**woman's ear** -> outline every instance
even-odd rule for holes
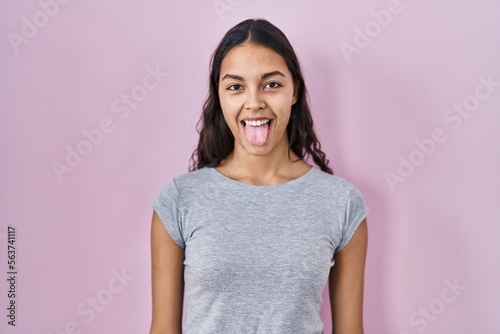
[[[297,102],[298,98],[299,85],[300,85],[299,81],[297,80],[296,80],[294,85],[294,89],[292,101],[292,105],[293,105]]]

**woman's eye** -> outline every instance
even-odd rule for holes
[[[239,90],[243,87],[242,86],[238,84],[235,84],[228,86],[227,89],[228,90],[237,91],[235,90]]]
[[[266,87],[271,88],[278,88],[282,86],[279,83],[275,82],[270,82],[266,84]]]

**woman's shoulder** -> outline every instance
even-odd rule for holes
[[[331,191],[337,192],[350,192],[354,188],[356,188],[354,184],[346,178],[338,175],[328,173],[324,171],[317,167],[313,167],[314,171],[311,174],[312,183],[321,188],[325,188]]]
[[[210,183],[210,178],[212,174],[209,167],[205,167],[203,168],[169,177],[166,181],[162,184],[160,192],[169,194],[172,196],[183,196],[191,194],[192,192],[196,192],[205,191],[206,186]]]
[[[209,173],[210,167],[202,167],[202,168],[187,172],[182,173],[175,176],[174,179],[177,181],[188,181],[193,179],[206,178]]]
[[[175,176],[169,181],[175,183],[177,187],[181,187],[183,188],[195,185],[199,186],[203,183],[207,181],[211,176],[213,176],[210,170],[210,167],[202,167],[204,168],[197,169],[193,171],[187,172]]]

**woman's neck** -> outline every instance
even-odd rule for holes
[[[216,169],[223,174],[230,178],[243,183],[258,185],[273,185],[288,182],[301,176],[309,170],[311,166],[302,160],[290,149],[290,157],[288,157],[288,149],[276,151],[266,155],[260,156],[250,154],[246,151],[235,148],[232,153],[225,159],[221,163]]]

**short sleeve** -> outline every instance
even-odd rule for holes
[[[335,253],[339,252],[346,246],[353,236],[355,232],[363,220],[369,212],[369,210],[365,203],[365,202],[361,193],[355,186],[351,184],[351,188],[348,196],[345,214],[345,219],[344,224],[342,228],[342,238],[340,243],[336,249]]]
[[[169,234],[176,244],[185,249],[185,244],[182,230],[181,218],[179,212],[179,196],[174,178],[173,178],[162,187],[156,197],[152,202],[152,205],[154,209],[163,223]]]

